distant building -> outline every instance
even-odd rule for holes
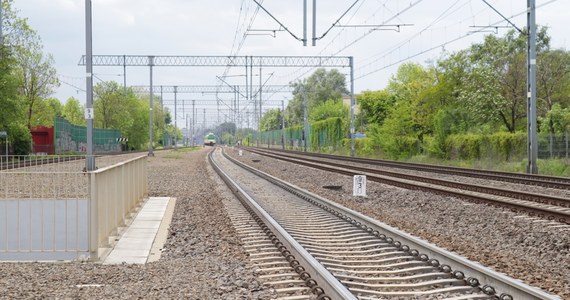
[[[343,104],[349,108],[350,110],[351,99],[351,95],[344,95],[342,98]],[[360,113],[360,109],[359,105],[355,103],[355,107],[354,112],[355,115]],[[356,100],[355,101],[356,103]]]

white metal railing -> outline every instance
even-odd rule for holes
[[[107,246],[109,236],[115,235],[118,227],[124,226],[128,216],[146,195],[148,191],[147,178],[146,156],[140,156],[121,163],[89,173],[90,179],[89,225],[89,246],[92,259],[98,259],[98,248]]]
[[[141,156],[135,158],[131,155],[97,159],[98,170],[91,172],[83,172],[85,157],[70,161],[61,156],[51,156],[48,164],[36,164],[37,157],[13,157],[5,158],[0,161],[0,217],[0,260],[68,260],[86,257],[96,258],[97,248],[106,244],[108,236],[116,231],[117,227],[123,225],[131,212],[147,193],[146,156]]]

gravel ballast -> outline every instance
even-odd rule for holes
[[[53,299],[62,298],[85,299],[271,299],[271,291],[256,280],[255,268],[250,262],[223,207],[222,198],[232,196],[226,192],[206,161],[206,155],[210,148],[189,152],[157,151],[155,158],[149,158],[149,196],[177,197],[177,201],[168,237],[159,261],[142,265],[105,265],[89,262],[49,263],[0,263],[0,299]],[[245,155],[239,158],[236,150],[228,149],[230,154],[246,163],[315,193],[441,246],[566,299],[570,299],[570,233],[567,229],[550,227],[506,210],[453,198],[368,182],[368,198],[352,197],[352,178],[263,157],[244,151]],[[343,186],[338,191],[321,188],[326,185]]]
[[[270,158],[245,151],[243,156],[238,156],[237,150],[229,149],[227,153],[245,163],[336,202],[419,237],[520,280],[566,299],[570,299],[570,232],[567,227],[545,226],[549,221],[538,220],[500,208],[469,202],[465,200],[371,182],[367,183],[367,197],[352,197],[353,178]],[[322,186],[343,186],[340,190],[327,189]]]
[[[57,298],[106,299],[118,298],[125,299],[137,298],[147,299],[267,299],[265,288],[257,281],[255,273],[223,207],[221,196],[216,188],[217,183],[211,179],[214,175],[205,158],[209,148],[188,152],[156,151],[156,157],[148,158],[149,178],[149,196],[161,196],[176,197],[177,201],[167,240],[160,260],[146,265],[104,265],[88,262],[50,263],[0,263],[0,299],[52,299]]]

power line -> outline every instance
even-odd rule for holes
[[[315,39],[319,40],[323,38],[329,33],[331,29],[335,27],[335,25],[339,23],[342,18],[361,0],[356,0],[338,19],[319,37]]]
[[[408,60],[444,46],[467,37],[473,34],[482,32],[486,28],[493,27],[498,24],[505,20],[500,20],[487,26],[484,26],[480,29],[475,31],[471,31],[465,34],[448,41],[442,43],[404,58],[397,61],[381,67],[359,76],[354,78],[357,80],[378,72]],[[527,10],[524,10],[521,12],[513,15],[508,18],[509,20],[517,17],[527,13]],[[537,9],[557,1],[558,0],[552,0],[539,5],[537,5],[536,8]]]
[[[417,5],[423,1],[424,0],[417,0],[413,2],[412,2],[405,8],[392,16],[383,22],[382,21],[381,25],[385,25],[389,22],[397,18],[402,14],[406,12]],[[374,29],[370,29],[369,31],[365,33],[361,36],[344,47],[329,56],[334,57],[335,57],[341,52],[345,50],[373,32],[375,31]],[[295,79],[291,80],[291,82],[297,81],[298,80],[314,69],[315,68],[309,68],[309,69],[297,76]],[[295,71],[289,74],[289,75],[293,75],[303,69],[299,69]]]
[[[286,31],[297,40],[299,41],[303,40],[299,38],[292,32],[281,22],[276,18],[256,0],[252,0],[264,11],[275,21]]]
[[[360,61],[360,63],[363,63],[370,59],[379,55],[383,55],[383,56],[363,65],[361,64],[358,69],[364,68],[376,62],[390,54],[412,40],[421,35],[435,24],[442,20],[451,14],[457,12],[461,8],[471,1],[467,1],[463,6],[460,6],[450,13],[450,14],[446,15],[454,6],[462,0],[457,0],[435,19],[429,24],[420,31],[403,41],[393,46],[387,50]]]

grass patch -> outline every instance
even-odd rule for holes
[[[172,152],[181,153],[185,153],[190,152],[197,151],[203,148],[201,147],[186,147],[184,148],[179,148],[171,150]]]
[[[443,160],[429,157],[422,155],[418,155],[406,160],[407,162],[451,166],[472,169],[478,169],[499,171],[521,173],[526,173],[526,169],[527,163],[526,159],[519,161],[511,161],[483,160]],[[570,161],[565,159],[539,159],[537,162],[539,174],[544,175],[566,177],[570,177]]]

